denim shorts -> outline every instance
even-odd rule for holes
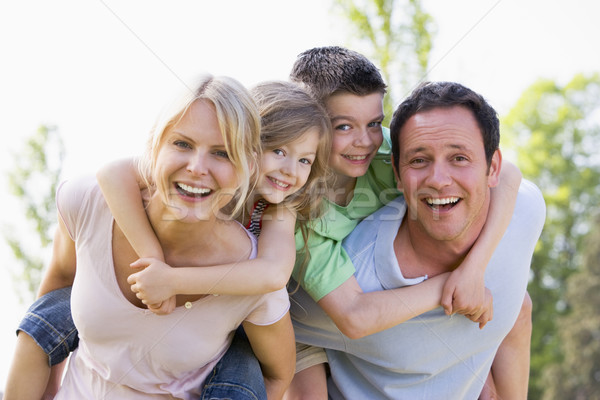
[[[31,306],[22,320],[17,330],[17,336],[21,330],[32,337],[34,341],[38,344],[49,357],[49,365],[52,366],[61,362],[67,358],[71,352],[77,348],[79,339],[71,314],[70,301],[71,291],[71,287],[65,287],[48,293],[36,300]]]

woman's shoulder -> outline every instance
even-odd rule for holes
[[[238,221],[233,220],[228,223],[226,228],[228,232],[225,232],[226,241],[223,245],[223,254],[227,256],[231,256],[234,258],[240,257],[252,259],[256,257],[257,251],[257,240],[255,236]]]

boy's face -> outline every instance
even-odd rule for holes
[[[355,178],[364,175],[383,140],[382,130],[383,112],[383,93],[375,93],[363,96],[346,93],[332,95],[325,103],[332,122],[333,130],[332,152],[329,158],[329,165],[336,174],[346,177]]]

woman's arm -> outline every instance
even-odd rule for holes
[[[272,325],[262,326],[255,325],[244,321],[243,326],[253,350],[261,366],[265,381],[265,385],[268,399],[281,399],[287,388],[291,382],[294,374],[296,361],[295,338],[289,312],[284,317]]]
[[[161,246],[147,217],[143,204],[140,189],[146,189],[135,165],[136,159],[131,158],[115,161],[106,165],[99,170],[96,175],[98,182],[112,215],[133,248],[140,257],[146,257],[164,261],[164,256]]]
[[[38,297],[56,289],[72,285],[74,280],[76,268],[76,260],[75,243],[71,238],[65,225],[61,218],[59,218],[58,225],[54,236],[52,256],[46,272],[41,282],[38,292]]]
[[[447,314],[458,313],[465,315],[474,321],[480,322],[480,328],[484,327],[487,317],[481,318],[483,314],[490,311],[484,302],[485,297],[484,276],[485,270],[496,248],[504,234],[511,220],[515,205],[518,191],[522,177],[520,170],[512,163],[505,161],[502,165],[498,186],[491,189],[491,202],[486,222],[480,235],[465,259],[462,263],[450,276],[444,287],[441,303]]]
[[[131,265],[135,267],[146,267],[142,270],[129,276],[128,281],[136,293],[141,293],[139,297],[147,304],[158,303],[176,294],[225,294],[246,295],[263,294],[283,288],[288,282],[295,260],[295,248],[294,233],[296,217],[294,213],[285,207],[269,206],[263,216],[262,228],[258,243],[258,250],[256,258],[239,262],[208,267],[196,268],[192,267],[172,268],[165,264],[148,259],[141,259]]]

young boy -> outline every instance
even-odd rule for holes
[[[326,199],[327,212],[319,221],[310,224],[311,230],[307,239],[297,233],[296,240],[298,255],[293,277],[334,322],[342,333],[352,340],[387,329],[442,304],[448,314],[460,313],[483,326],[491,319],[491,296],[487,295],[483,282],[485,267],[510,221],[520,180],[520,172],[513,166],[504,166],[500,187],[494,190],[492,205],[483,234],[461,265],[448,276],[435,277],[412,287],[367,293],[363,293],[354,276],[354,267],[342,246],[342,241],[360,221],[398,195],[390,158],[389,132],[381,126],[384,117],[382,103],[386,86],[378,70],[368,59],[356,52],[338,47],[323,47],[309,50],[299,55],[290,75],[291,80],[304,84],[327,108],[333,125],[333,146],[329,161],[332,174]],[[322,349],[298,343],[296,375],[286,398],[326,398],[325,363],[327,359]],[[518,388],[520,398],[525,398],[527,387],[530,319],[525,308],[524,323],[516,326],[505,341],[514,340],[520,343],[518,369],[502,370],[502,376],[508,372],[511,376],[496,383],[502,391],[507,386]],[[311,317],[292,307],[292,314],[296,324],[301,324],[303,319]],[[309,254],[301,252],[306,240]]]

